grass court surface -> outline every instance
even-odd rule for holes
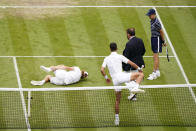
[[[145,14],[149,8],[94,8],[70,8],[36,9],[20,8],[16,9],[12,8],[0,8],[0,57],[0,69],[1,67],[0,87],[9,88],[18,88],[17,78],[13,62],[14,56],[29,56],[27,57],[16,57],[22,88],[36,88],[30,85],[30,80],[40,80],[47,74],[39,69],[40,65],[48,66],[53,65],[64,64],[70,66],[77,66],[89,72],[89,78],[71,86],[77,87],[96,86],[112,86],[105,83],[104,79],[101,75],[100,68],[104,58],[99,56],[105,56],[109,55],[109,43],[115,41],[118,45],[118,53],[122,53],[127,41],[126,36],[126,29],[130,27],[135,27],[137,36],[143,39],[146,49],[145,59],[146,67],[144,73],[146,77],[152,72],[152,55],[150,47],[150,25],[148,17]],[[114,126],[114,106],[115,98],[113,90],[102,90],[100,91],[90,91],[32,92],[31,115],[29,119],[31,128],[52,128],[75,127],[97,127]],[[138,96],[138,101],[134,102],[127,101],[128,91],[123,90],[120,108],[120,117],[121,121],[120,126],[141,126],[136,130],[143,130],[142,126],[166,126],[170,125],[175,126],[196,126],[196,104],[188,88],[169,88],[167,89],[145,89],[146,93]],[[194,42],[196,41],[196,8],[156,8],[159,14],[190,83],[196,83],[195,75],[196,73],[196,47]],[[0,109],[0,128],[26,128],[26,125],[19,92],[0,92],[0,105],[3,105]],[[180,84],[186,84],[185,79],[179,67],[175,57],[171,57],[168,64],[166,57],[164,48],[160,59],[161,77],[154,81],[143,80],[142,85]],[[108,1],[88,1],[82,2],[78,0],[74,2],[70,0],[65,2],[61,1],[55,2],[51,0],[45,5],[60,5],[62,2],[64,6],[71,5],[196,5],[194,0],[187,1],[183,0],[177,1],[157,1],[155,2],[143,0],[142,2],[128,1],[118,2],[110,0]],[[30,3],[26,0],[21,3],[13,3],[3,0],[0,5],[22,5],[27,6],[44,4],[37,1]],[[59,87],[50,84],[46,84],[38,88],[55,88]],[[68,57],[32,57],[34,56],[70,56]],[[27,104],[27,92],[23,92],[26,104]],[[170,56],[175,56],[172,51],[169,45],[169,50]],[[191,128],[181,128],[178,130],[191,130]],[[115,130],[124,130],[128,128],[115,128]],[[156,130],[169,130],[168,128],[160,128]],[[196,95],[196,87],[192,87],[192,88]],[[78,56],[92,56],[90,57],[76,57]]]

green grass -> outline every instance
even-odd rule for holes
[[[30,11],[25,13],[24,11],[29,9],[0,9],[0,56],[78,56],[82,55],[91,56],[104,56],[109,54],[109,42],[114,41],[118,43],[119,52],[121,54],[127,41],[125,32],[128,27],[135,27],[137,36],[143,38],[147,51],[145,56],[152,56],[150,45],[150,26],[149,19],[144,15],[149,8],[68,8],[64,9],[55,9],[55,14],[51,13],[51,9],[40,9],[38,15],[35,10],[31,9]],[[32,128],[52,128],[75,127],[95,127],[114,126],[114,108],[115,98],[113,90],[104,90],[100,91],[90,91],[32,92],[30,124]],[[127,101],[128,91],[123,91],[120,108],[120,112],[121,126],[189,126],[196,126],[196,117],[194,112],[196,111],[196,105],[188,89],[189,88],[177,88],[173,89],[146,89],[146,94],[138,95],[138,101],[134,102]],[[190,82],[195,84],[196,64],[196,58],[194,42],[196,33],[195,28],[196,8],[174,8],[170,9],[166,8],[158,8],[159,13],[181,62]],[[104,58],[17,58],[20,76],[23,88],[36,88],[30,85],[30,80],[41,80],[47,73],[40,71],[39,66],[42,65],[48,66],[62,64],[72,66],[76,65],[89,72],[89,78],[76,84],[71,85],[68,87],[104,86],[108,86],[113,84],[106,84],[100,73],[100,68]],[[4,106],[0,110],[0,128],[25,128],[24,117],[19,93],[4,92],[1,95],[0,105]],[[147,81],[146,78],[152,71],[152,58],[145,58],[146,65],[145,74],[145,79],[142,83],[143,85],[160,84],[182,84],[186,83],[174,57],[168,64],[167,58],[160,58],[161,70],[161,77],[155,81]],[[0,58],[0,66],[1,70],[0,87],[17,88],[17,81],[12,58]],[[184,1],[148,1],[145,5],[158,4],[162,5],[169,4],[176,4],[194,5],[194,1]],[[43,88],[47,87],[51,88],[59,86],[48,84],[37,88]],[[132,4],[133,0],[129,2],[123,0],[119,5]],[[27,92],[25,92],[25,99],[27,105]],[[105,4],[116,4],[110,1]],[[170,55],[174,55],[169,47]],[[165,48],[161,55],[165,56]],[[196,88],[192,89],[196,94]],[[144,130],[140,127],[136,130]],[[190,129],[180,128],[182,130],[188,130]],[[6,4],[4,0],[1,4]],[[123,131],[128,128],[122,128]],[[168,130],[163,128],[159,130]],[[101,3],[97,2],[98,6]]]
[[[164,23],[166,23],[167,22],[171,24],[165,24],[166,27],[169,35],[171,39],[177,53],[185,71],[191,83],[195,83],[196,81],[195,77],[196,71],[196,69],[194,68],[196,65],[196,48],[194,44],[196,32],[195,30],[192,30],[196,27],[195,23],[196,21],[196,17],[195,15],[196,11],[195,7],[194,9],[189,8],[185,9],[177,8],[173,8],[175,9],[169,9],[168,11],[162,10],[164,9],[159,9],[161,17],[162,18]],[[185,24],[186,26],[183,25]]]
[[[0,77],[0,87],[12,88],[16,88],[17,82],[16,74],[14,69],[13,66],[14,68],[13,59],[11,58],[1,58],[0,61],[0,69],[1,67],[0,75],[4,77]],[[11,81],[13,82],[10,82]]]

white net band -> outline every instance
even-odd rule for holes
[[[93,87],[61,87],[55,88],[57,87],[53,88],[21,88],[23,89],[15,88],[0,88],[0,91],[59,91],[74,90],[72,91],[77,90],[97,90],[112,89],[127,89],[131,86],[97,86]],[[173,88],[188,87],[196,87],[196,84],[171,84],[167,85],[141,85],[140,88],[145,88],[143,89],[148,88]]]

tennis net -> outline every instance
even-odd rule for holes
[[[23,91],[28,119],[31,128],[51,128],[84,127],[109,127],[114,126],[115,113],[114,109],[115,101],[115,92],[113,87],[105,86],[107,87],[89,87],[43,88],[25,88],[21,89],[15,88],[0,88],[0,128],[27,128],[25,121],[25,117],[20,95],[19,91]],[[130,101],[127,99],[129,92],[125,86],[120,86],[115,88],[122,89],[122,94],[120,106],[120,126],[196,126],[196,105],[194,91],[196,92],[196,88],[193,87],[191,91],[189,87],[196,86],[196,84],[184,84],[182,85],[154,85],[142,86],[146,92],[145,94],[137,94],[137,101]]]

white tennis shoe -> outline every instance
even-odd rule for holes
[[[32,80],[31,83],[32,85],[36,86],[40,86],[44,84],[46,82],[42,81],[36,81]]]
[[[160,71],[155,71],[157,72],[153,72],[152,75],[151,73],[147,79],[150,80],[154,80],[158,78],[159,76],[160,78]]]
[[[136,101],[137,100],[136,95],[137,94],[130,93],[129,97],[128,95],[128,100]]]
[[[52,71],[50,68],[44,66],[40,66],[40,70],[41,69],[46,72],[48,72],[48,73]]]

